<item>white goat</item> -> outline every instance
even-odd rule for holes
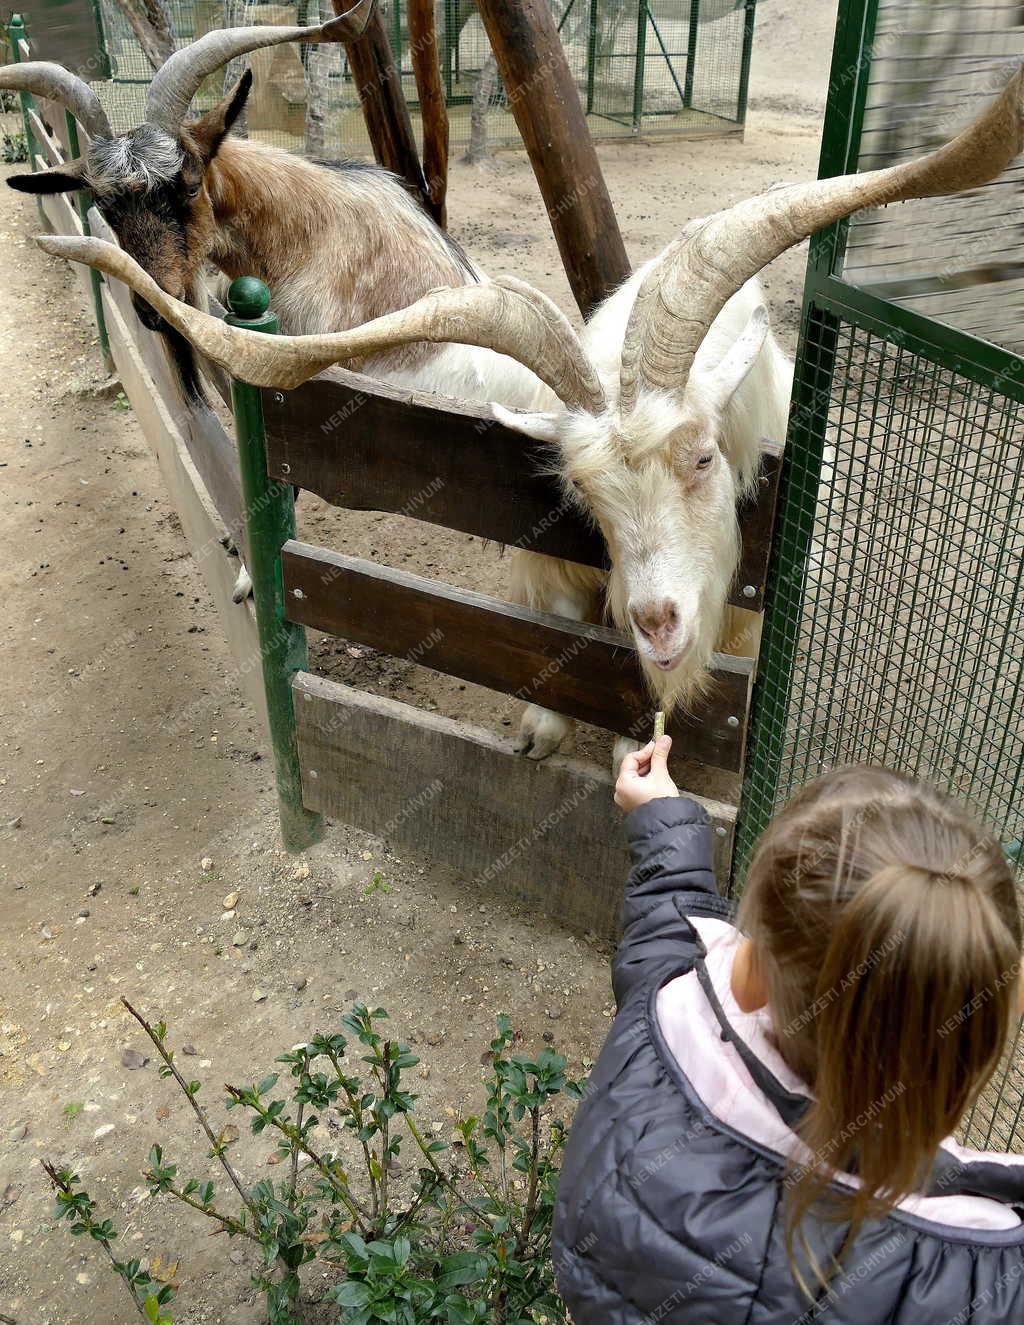
[[[615,623],[632,634],[656,703],[665,709],[690,700],[706,682],[708,659],[722,628],[727,594],[739,557],[735,504],[755,474],[757,445],[762,435],[781,436],[789,382],[789,366],[767,332],[767,318],[754,277],[773,258],[817,230],[859,209],[981,186],[999,174],[1024,146],[1024,71],[1018,71],[997,100],[950,144],[919,160],[891,168],[774,190],[694,223],[596,312],[581,341],[551,300],[511,277],[434,292],[411,306],[349,331],[321,335],[268,337],[239,330],[169,297],[125,252],[93,239],[44,238],[45,250],[93,265],[127,283],[208,357],[256,385],[291,388],[332,363],[362,361],[388,348],[425,342],[474,346],[519,362],[475,357],[484,391],[506,424],[558,445],[565,482],[599,523],[610,550],[606,605]],[[593,571],[524,555],[516,569],[518,593],[526,602],[581,618],[594,612],[603,578]],[[535,758],[553,750],[569,726],[564,719],[533,708],[525,717],[524,744]],[[527,367],[548,389],[530,391],[518,364]],[[444,379],[417,378],[416,385],[445,388]],[[532,406],[531,413],[514,413],[508,406]]]

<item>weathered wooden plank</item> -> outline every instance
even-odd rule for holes
[[[103,287],[104,308],[112,355],[121,381],[159,466],[190,550],[212,595],[235,662],[234,680],[266,729],[266,713],[261,670],[261,656],[251,600],[235,605],[231,597],[239,561],[225,550],[223,525],[187,448],[183,432],[149,373],[109,284]]]
[[[398,513],[521,548],[593,566],[607,566],[607,551],[601,533],[574,507],[550,472],[551,450],[494,421],[485,407],[392,386],[335,368],[291,392],[263,391],[269,470],[273,476],[312,491],[336,506]],[[743,545],[742,565],[729,600],[735,605],[760,611],[778,486],[780,447],[766,442],[763,478],[754,499],[739,511]]]
[[[305,806],[384,838],[387,842],[458,870],[494,894],[515,896],[577,930],[615,938],[628,862],[618,812],[612,804],[612,779],[607,771],[558,754],[539,764],[513,754],[510,739],[386,698],[370,695],[307,673],[299,673],[293,683]],[[736,808],[703,800],[713,822],[716,874],[724,883],[728,880]]]
[[[401,570],[289,540],[282,553],[287,615],[292,621],[407,658],[434,669],[543,706],[635,739],[648,738],[654,709],[629,639],[618,631],[520,607],[486,595],[456,588]],[[675,714],[668,726],[685,757],[731,771],[741,770],[753,667],[751,659],[718,656],[712,689],[692,715]]]
[[[47,116],[45,123],[37,108],[29,108],[28,117],[33,137],[43,156],[47,167],[63,165],[67,159],[63,145],[55,133],[49,132],[54,122]],[[46,103],[47,108],[51,103]]]

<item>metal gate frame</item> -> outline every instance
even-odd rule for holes
[[[766,611],[738,831],[734,886],[740,886],[756,840],[774,814],[784,761],[786,730],[790,712],[799,621],[806,594],[809,559],[836,366],[836,341],[841,323],[883,337],[999,395],[1024,404],[1024,366],[1013,353],[890,302],[835,275],[845,255],[849,221],[841,221],[812,237],[807,270],[790,419],[766,592]],[[879,0],[847,0],[839,14],[819,171],[821,178],[857,171]]]

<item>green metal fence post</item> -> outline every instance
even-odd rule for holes
[[[96,77],[101,80],[110,80],[113,76],[113,71],[106,39],[106,35],[100,0],[91,0],[91,6],[93,14],[97,39],[97,58]]]
[[[285,620],[283,578],[280,551],[284,543],[295,534],[294,503],[291,487],[269,478],[267,471],[264,419],[259,388],[232,378],[232,396],[248,545],[248,568],[251,575],[272,749],[274,755],[282,837],[286,850],[301,851],[322,837],[322,817],[303,808],[291,679],[308,666],[305,629]],[[270,294],[264,282],[245,276],[234,281],[228,291],[228,324],[263,333],[277,332],[277,317],[268,311]]]
[[[767,578],[758,676],[754,687],[732,881],[741,883],[757,839],[772,817],[787,740],[787,725],[795,659],[799,641],[809,555],[814,528],[835,367],[839,317],[814,299],[819,281],[831,275],[842,256],[848,223],[843,220],[811,237],[790,417]],[[831,87],[853,82],[848,114],[823,141],[818,177],[825,178],[856,169],[863,123],[869,61],[865,57],[874,39],[879,0],[851,0],[840,8],[831,69]]]
[[[684,98],[684,105],[688,108],[692,107],[694,80],[695,76],[700,7],[701,0],[691,0],[689,22]]]
[[[102,355],[108,371],[113,368],[103,306],[102,289],[102,277],[95,268],[89,268],[98,336]],[[77,159],[81,152],[76,119],[70,111],[65,111],[65,118],[70,156]],[[87,190],[80,190],[75,195],[84,235],[90,235],[91,231],[88,216],[90,195]]]
[[[591,0],[590,6],[587,49],[587,81],[586,111],[589,115],[593,110],[594,101],[598,32],[598,6],[599,0]]]
[[[637,135],[642,122],[648,9],[646,0],[638,0],[637,23],[637,40],[634,73],[632,115],[632,132]]]
[[[23,125],[23,132],[31,171],[37,170],[36,159],[37,154],[35,140],[31,127],[29,112],[35,105],[34,99],[30,93],[22,91],[19,95]],[[22,62],[21,41],[27,42],[27,32],[23,16],[15,12],[12,16],[7,28],[8,41],[11,48],[12,62],[18,63]],[[45,225],[46,219],[41,200],[37,196],[36,203],[41,222]]]
[[[744,29],[737,104],[737,122],[741,125],[745,124],[748,103],[749,79],[752,53],[757,0],[745,0],[744,11]]]

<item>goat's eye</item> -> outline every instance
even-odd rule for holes
[[[706,470],[711,464],[714,458],[714,452],[708,452],[699,456],[696,463],[697,470]]]

